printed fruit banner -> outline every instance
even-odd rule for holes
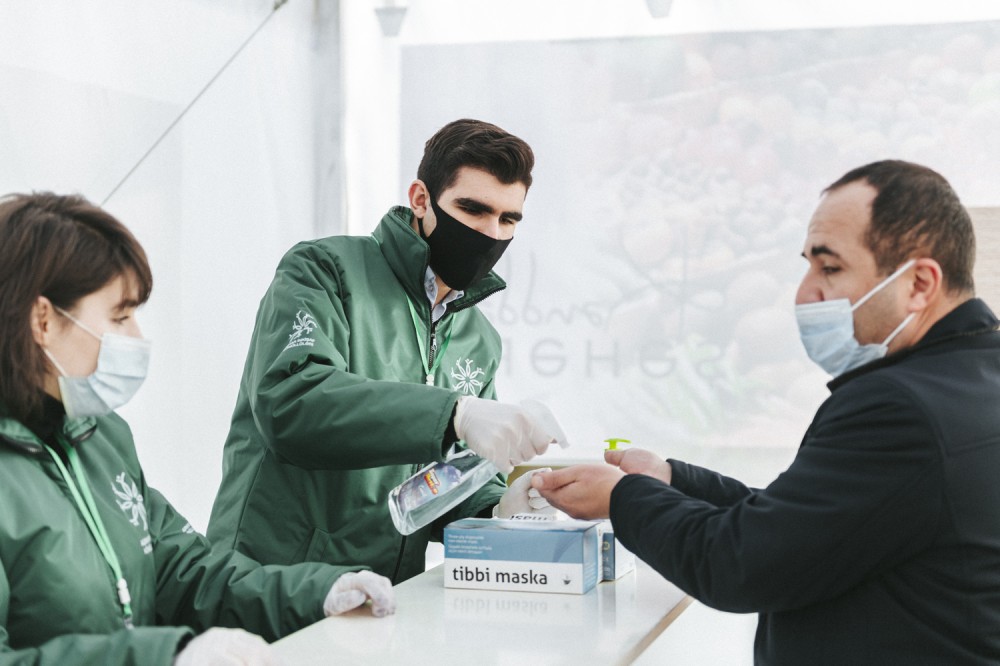
[[[495,122],[529,141],[537,154],[535,178],[515,240],[497,269],[510,287],[481,306],[505,339],[504,358],[497,386],[501,399],[532,397],[548,402],[579,447],[555,455],[595,455],[606,437],[625,437],[667,455],[705,464],[720,456],[743,465],[786,463],[826,392],[827,376],[810,363],[801,348],[793,313],[794,292],[806,265],[800,254],[807,224],[822,189],[851,168],[879,159],[898,158],[925,163],[949,179],[967,205],[990,207],[1000,203],[1000,23],[964,24],[688,35],[627,39],[446,45],[404,48],[402,58],[402,182],[408,183],[427,135],[454,117],[477,117]]]

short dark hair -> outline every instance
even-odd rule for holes
[[[532,182],[531,172],[534,165],[534,155],[527,143],[521,139],[490,123],[471,119],[460,119],[445,125],[426,142],[424,154],[417,171],[417,178],[423,181],[432,196],[436,198],[455,182],[459,170],[463,167],[478,168],[492,175],[504,184],[523,183],[528,190]]]
[[[951,293],[974,293],[973,271],[976,251],[974,230],[970,216],[947,180],[931,169],[921,165],[900,160],[884,160],[853,169],[825,189],[824,194],[855,181],[864,180],[876,189],[877,194],[872,204],[871,219],[864,239],[873,254],[880,274],[888,275],[908,259],[922,255],[935,259],[942,267],[944,288]]]
[[[0,404],[16,419],[23,421],[40,415],[47,367],[43,353],[33,339],[30,323],[31,311],[38,297],[45,296],[57,307],[70,311],[81,298],[100,289],[121,275],[136,287],[138,303],[146,303],[152,290],[152,276],[145,252],[129,230],[110,214],[80,196],[63,196],[42,192],[29,194],[13,194],[0,198]]]

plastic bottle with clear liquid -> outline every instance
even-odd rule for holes
[[[488,482],[499,471],[494,464],[466,449],[442,462],[436,462],[425,466],[404,482],[390,491],[388,498],[389,512],[395,526],[401,534],[408,535],[425,526],[459,504]]]

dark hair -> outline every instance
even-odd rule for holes
[[[152,288],[152,278],[145,252],[131,233],[111,215],[80,196],[62,196],[44,193],[12,194],[0,199],[0,402],[14,418],[23,421],[39,415],[44,394],[46,362],[42,351],[33,339],[30,323],[31,311],[38,297],[44,296],[61,309],[71,310],[81,298],[100,289],[117,277],[123,276],[136,287],[138,304],[147,302]]]
[[[534,165],[533,152],[526,142],[496,126],[482,121],[462,118],[445,125],[426,142],[424,154],[417,171],[417,178],[424,182],[432,196],[436,198],[455,182],[459,170],[463,167],[471,167],[483,170],[492,175],[504,184],[523,183],[526,189],[531,187],[532,179],[531,172]]]
[[[951,293],[974,292],[975,236],[970,216],[946,179],[936,172],[924,166],[900,160],[884,160],[853,169],[825,189],[825,193],[857,180],[865,180],[878,191],[872,205],[871,219],[864,239],[874,256],[879,273],[886,276],[910,258],[922,255],[935,259],[942,267],[944,288]]]

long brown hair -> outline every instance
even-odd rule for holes
[[[119,276],[134,282],[139,303],[147,302],[152,288],[152,277],[145,252],[131,233],[113,216],[80,196],[42,193],[8,195],[0,199],[0,403],[11,417],[23,421],[38,415],[41,409],[47,365],[42,351],[33,339],[30,321],[32,308],[38,297],[44,296],[61,309],[71,310],[79,299],[100,289]]]

